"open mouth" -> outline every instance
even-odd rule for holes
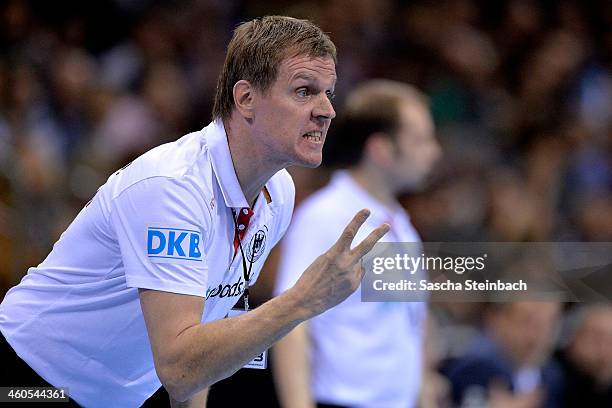
[[[322,132],[320,131],[312,131],[303,135],[304,138],[310,141],[315,142],[319,142],[319,144],[322,140]]]

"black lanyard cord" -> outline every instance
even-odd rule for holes
[[[242,258],[243,275],[245,282],[245,289],[243,293],[244,307],[247,312],[249,308],[248,296],[249,298],[249,285],[251,276],[251,272],[253,264],[253,259],[249,259],[249,266],[247,271],[247,260],[243,248],[242,241],[240,237],[240,231],[238,227],[238,217],[234,209],[232,209],[233,219],[235,227],[235,237],[237,238]]]

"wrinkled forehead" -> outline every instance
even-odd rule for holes
[[[306,54],[291,54],[281,60],[278,70],[278,78],[289,82],[301,78],[318,80],[324,82],[329,86],[335,85],[337,78],[335,62],[331,56],[313,56]]]

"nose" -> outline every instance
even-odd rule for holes
[[[313,116],[318,119],[322,119],[331,120],[336,117],[336,113],[330,100],[327,95],[323,93],[319,98],[318,102],[313,110]]]

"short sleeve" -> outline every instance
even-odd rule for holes
[[[212,218],[201,196],[201,192],[184,180],[164,177],[154,177],[140,181],[124,190],[112,200],[111,206],[110,221],[117,237],[124,265],[126,280],[128,286],[204,297],[208,282],[207,242],[212,223]]]

